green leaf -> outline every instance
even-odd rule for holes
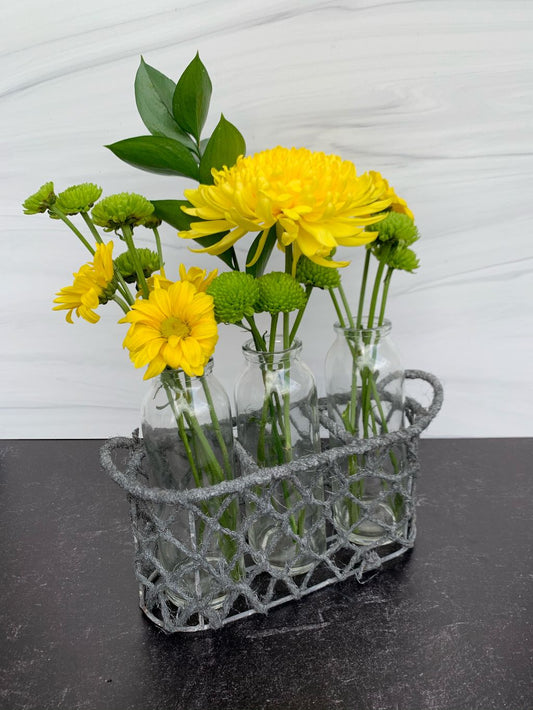
[[[233,270],[238,270],[236,256],[234,248],[232,246],[217,256]],[[206,236],[201,238],[193,239],[203,248],[209,247],[220,241],[228,232],[225,232]]]
[[[135,167],[159,174],[184,176],[198,181],[199,169],[189,150],[176,140],[160,136],[141,136],[122,140],[107,146],[117,157]]]
[[[197,53],[195,57],[187,67],[178,81],[173,97],[173,113],[174,117],[182,129],[193,136],[199,143],[201,131],[205,122],[208,112],[212,90],[212,85],[206,69]]]
[[[150,200],[154,207],[154,215],[178,230],[186,230],[190,229],[190,223],[195,218],[182,211],[181,206],[192,207],[191,203],[185,200],[169,200]]]
[[[246,272],[257,278],[262,275],[267,264],[275,244],[277,240],[276,225],[273,225],[269,231],[264,245],[261,254],[256,262],[251,266],[246,266]],[[246,262],[247,264],[252,261],[255,255],[262,233],[260,233],[255,238],[247,254]]]
[[[181,206],[192,206],[187,200],[150,200],[154,207],[154,214],[159,218],[181,232],[190,229],[190,224],[195,218],[183,212]],[[232,269],[235,269],[237,263],[234,248],[232,246],[218,257]],[[194,240],[203,248],[210,246],[218,242],[227,232],[217,234],[199,238]]]
[[[172,80],[156,69],[149,65],[142,59],[138,69],[135,80],[135,92],[136,104],[140,115],[146,127],[152,135],[169,137],[177,140],[189,148],[194,150],[195,146],[192,140],[180,127],[174,118],[172,110],[173,97],[176,85]]]
[[[235,126],[229,122],[221,115],[219,122],[213,132],[206,146],[200,161],[200,167],[199,174],[201,184],[213,184],[213,178],[211,174],[211,168],[220,169],[224,166],[230,167],[234,165],[239,155],[244,155],[246,148],[244,138]]]

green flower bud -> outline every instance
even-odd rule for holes
[[[105,229],[105,231],[114,231],[125,225],[132,227],[143,225],[153,212],[154,207],[147,199],[140,195],[133,193],[119,193],[105,198],[95,205],[92,211],[92,217],[95,224]]]
[[[162,220],[157,217],[153,214],[152,214],[144,220],[143,225],[145,227],[151,229],[157,228],[161,225],[162,221]]]
[[[255,312],[254,305],[259,295],[259,287],[257,282],[251,274],[236,272],[225,272],[216,277],[206,289],[206,293],[213,297],[215,316],[218,323],[239,323],[243,318],[252,316]]]
[[[159,258],[157,253],[147,248],[137,248],[136,250],[138,259],[145,277],[147,278],[160,269]],[[121,254],[114,259],[114,265],[127,283],[132,283],[136,282],[137,278],[136,268],[129,251]]]
[[[83,183],[83,184],[71,186],[59,194],[55,203],[57,208],[66,215],[71,215],[88,212],[89,210],[100,197],[103,189],[92,183]]]
[[[378,238],[373,242],[368,245],[370,249],[378,242],[384,243],[387,242],[394,242],[398,243],[402,246],[410,246],[419,239],[419,233],[417,228],[412,219],[406,215],[401,213],[391,211],[387,215],[385,219],[366,228],[369,231],[378,231]]]
[[[337,268],[331,268],[319,265],[302,255],[298,261],[296,271],[296,278],[299,282],[323,289],[334,288],[339,286],[340,282],[340,276]]]
[[[291,275],[284,272],[271,272],[262,276],[258,279],[259,291],[259,297],[256,303],[256,310],[259,312],[266,311],[272,314],[276,314],[282,312],[287,313],[295,310],[299,310],[305,306],[307,300],[305,292],[301,285]]]
[[[115,293],[118,285],[118,280],[115,275],[107,285],[104,290],[100,293],[99,298],[99,304],[106,304],[110,300],[111,300]]]
[[[52,180],[42,185],[37,192],[28,197],[23,204],[24,214],[34,214],[43,213],[47,211],[57,198],[54,192],[54,186]]]
[[[393,251],[388,260],[387,263],[392,268],[406,271],[411,273],[419,267],[419,261],[414,251],[407,247],[399,248]]]

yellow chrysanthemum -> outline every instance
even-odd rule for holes
[[[156,288],[161,288],[167,290],[174,282],[168,279],[161,274],[154,274],[146,279],[147,285],[150,292]],[[141,298],[143,292],[138,291],[136,295],[137,298]]]
[[[101,316],[94,312],[100,303],[106,302],[111,295],[110,290],[114,290],[114,274],[112,254],[113,242],[108,243],[97,245],[93,261],[82,266],[78,272],[74,274],[74,281],[72,286],[67,286],[57,293],[57,297],[53,302],[58,304],[52,310],[68,310],[66,317],[67,322],[73,323],[72,314],[74,310],[77,317],[81,317],[91,323],[97,323]]]
[[[391,202],[389,208],[392,211],[407,215],[410,219],[414,221],[414,214],[409,208],[405,199],[401,198],[396,194],[394,189],[382,175],[378,172],[370,171],[369,174],[373,181],[377,191],[385,195]]]
[[[129,313],[118,322],[131,324],[122,346],[130,349],[130,358],[136,367],[148,366],[143,379],[148,379],[161,373],[167,366],[174,369],[181,369],[189,376],[199,376],[203,374],[205,366],[214,351],[218,336],[212,297],[197,290],[192,283],[185,281],[177,281],[167,289],[159,287],[156,279],[155,288],[149,293],[149,298],[136,300]]]
[[[262,236],[251,264],[257,260],[263,248],[270,227],[276,225],[278,245],[283,251],[288,245],[293,245],[294,267],[301,253],[318,264],[328,267],[346,266],[349,262],[338,262],[325,259],[338,246],[357,246],[369,243],[376,236],[371,232],[364,232],[363,227],[377,222],[384,217],[378,214],[390,205],[390,199],[385,196],[375,181],[367,173],[358,177],[354,164],[337,156],[295,148],[278,147],[247,157],[240,156],[234,166],[212,171],[215,183],[184,191],[193,208],[182,208],[186,213],[205,221],[191,222],[191,230],[178,233],[181,238],[198,238],[230,230],[217,243],[204,249],[195,250],[217,255],[226,250],[247,233],[262,231]]]
[[[205,292],[209,286],[218,274],[218,269],[214,269],[208,276],[206,270],[193,266],[188,269],[182,264],[180,264],[179,269],[180,281],[187,281],[193,284],[198,291]]]

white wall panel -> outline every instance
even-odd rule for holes
[[[429,432],[434,436],[532,436],[533,288],[532,180],[533,176],[533,5],[530,1],[420,0],[405,2],[300,0],[291,2],[217,1],[92,2],[27,0],[4,8],[0,36],[0,208],[2,216],[2,354],[0,368],[0,438],[43,438],[101,437],[129,433],[138,423],[138,407],[146,386],[120,346],[124,333],[113,304],[100,310],[103,319],[95,327],[81,321],[70,327],[50,306],[55,293],[87,257],[67,228],[42,216],[23,216],[20,203],[46,180],[54,179],[57,191],[86,179],[101,184],[105,193],[136,190],[150,198],[179,198],[188,181],[135,171],[101,146],[122,138],[146,133],[134,106],[133,81],[141,53],[149,63],[176,79],[198,49],[214,83],[210,130],[222,112],[244,132],[250,153],[280,144],[334,152],[354,161],[360,171],[381,170],[413,208],[422,237],[418,247],[422,265],[417,275],[395,274],[388,310],[406,366],[430,370],[440,376],[446,388],[445,407]],[[328,301],[313,294],[313,317],[303,321],[304,356],[322,383],[322,363],[331,337],[328,322],[334,318]],[[223,327],[215,360],[218,375],[231,390],[243,336],[234,329]],[[213,258],[192,256],[170,227],[162,230],[173,276],[180,261],[213,266]],[[351,250],[353,295],[363,251]]]

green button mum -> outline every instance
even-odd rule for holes
[[[216,321],[220,323],[240,323],[243,319],[253,316],[255,310],[254,306],[259,296],[259,285],[252,275],[241,272],[224,272],[215,278],[205,291],[213,297]]]
[[[305,256],[301,256],[298,262],[296,270],[296,280],[302,283],[322,289],[337,288],[340,283],[340,276],[338,270],[333,268],[327,268],[312,261]]]
[[[82,213],[87,213],[94,204],[100,197],[102,192],[102,188],[92,183],[85,183],[72,186],[61,192],[57,197],[55,205],[63,214],[72,215]]]
[[[304,308],[307,300],[305,292],[299,283],[291,275],[284,272],[271,272],[264,275],[258,279],[259,291],[259,296],[256,306],[257,312],[267,311],[273,315],[283,312],[287,313]]]
[[[150,277],[154,272],[159,270],[160,266],[159,261],[159,257],[157,253],[147,248],[136,248],[137,257],[140,265],[146,278]],[[117,269],[127,283],[133,283],[137,281],[136,265],[130,253],[125,251],[115,259],[114,262]]]
[[[57,198],[54,192],[54,183],[51,181],[42,185],[37,192],[28,197],[23,204],[24,214],[36,214],[46,212],[55,202]]]
[[[146,220],[151,216],[154,210],[152,203],[142,196],[134,193],[119,193],[105,198],[95,205],[92,211],[92,218],[95,224],[103,228],[107,231],[113,231],[125,226],[133,227],[145,224]]]

